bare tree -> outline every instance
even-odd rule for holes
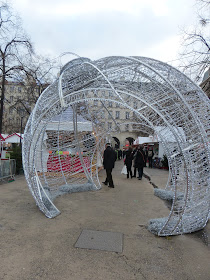
[[[25,88],[24,93],[25,91],[25,96],[21,96],[17,101],[17,103],[21,103],[25,109],[29,115],[32,111],[27,109],[27,104],[29,103],[31,108],[32,103],[34,106],[38,98],[45,88],[56,78],[55,74],[55,70],[59,68],[57,64],[57,60],[55,59],[51,59],[47,57],[44,57],[36,55],[32,55],[27,59],[27,63],[22,65],[24,72],[23,72],[16,77],[16,80],[18,80],[23,83],[23,85]],[[13,104],[14,107],[16,104]]]
[[[5,95],[5,86],[8,79],[13,80],[17,74],[24,70],[22,61],[24,61],[25,54],[30,55],[33,51],[31,41],[22,28],[20,18],[14,14],[11,8],[7,2],[0,1],[0,6],[0,88],[1,95],[0,110],[0,133],[2,133],[2,125],[4,109]]]
[[[35,55],[25,56],[26,63],[22,62],[22,66],[25,71],[18,72],[17,75],[13,76],[14,84],[16,88],[16,93],[11,102],[8,95],[5,96],[5,100],[7,103],[6,109],[4,114],[6,117],[3,123],[5,131],[8,133],[11,133],[15,131],[22,131],[24,128],[28,118],[35,105],[37,100],[45,88],[56,78],[55,74],[59,68],[57,64],[57,59],[51,59],[47,57],[43,57]],[[17,89],[20,89],[21,93],[17,94]],[[13,119],[15,121],[10,121],[9,119]],[[10,88],[12,85],[10,82]]]
[[[181,62],[180,68],[192,78],[196,82],[200,82],[202,78],[204,73],[210,66],[210,35],[209,31],[210,15],[210,1],[206,0],[197,0],[196,3],[198,9],[197,14],[198,12],[198,23],[195,28],[194,26],[188,30],[183,30],[183,39],[182,50],[180,58]]]

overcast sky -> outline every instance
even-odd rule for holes
[[[180,31],[183,26],[188,26],[194,24],[196,17],[195,0],[89,0],[11,0],[14,8],[22,18],[24,28],[30,36],[37,53],[57,57],[65,52],[72,52],[84,57],[88,57],[94,60],[102,57],[114,55],[126,55],[145,56],[157,59],[166,62],[177,59],[180,48]],[[69,61],[73,56],[69,56],[64,59]],[[169,64],[175,65],[174,62]]]

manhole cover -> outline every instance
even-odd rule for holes
[[[122,233],[112,232],[99,231],[89,230],[83,230],[78,239],[75,245],[76,248],[81,248],[99,250],[109,251],[116,252],[122,252],[123,248],[123,235]]]

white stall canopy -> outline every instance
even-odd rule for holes
[[[73,111],[69,106],[65,111],[58,115],[52,118],[52,119],[47,125],[46,129],[47,131],[50,130],[74,131],[74,120]],[[77,130],[80,131],[92,131],[93,129],[92,124],[93,123],[83,118],[81,115],[77,114]]]

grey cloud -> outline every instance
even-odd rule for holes
[[[144,16],[142,17],[131,16],[125,13],[116,12],[108,13],[91,14],[83,16],[72,17],[60,19],[57,18],[37,19],[36,26],[29,26],[29,32],[32,33],[38,48],[48,45],[57,55],[65,51],[78,50],[84,53],[88,52],[95,53],[114,53],[125,52],[129,55],[132,55],[132,50],[137,49],[140,51],[165,39],[172,33],[175,32],[176,26],[166,17],[155,17],[149,10],[144,12]]]

